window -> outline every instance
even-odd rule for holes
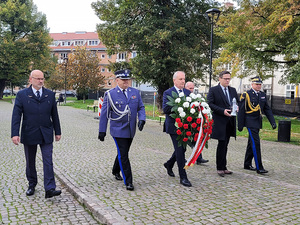
[[[105,54],[101,54],[101,59],[104,59],[105,58]]]
[[[137,56],[137,52],[135,51],[134,50],[131,54],[131,58],[135,58]]]
[[[101,72],[105,72],[105,68],[101,68]]]
[[[60,55],[60,59],[64,60],[62,59],[67,58],[68,58],[68,54],[66,53],[61,53]]]
[[[111,81],[109,79],[107,82],[107,86],[111,86]]]
[[[118,53],[117,56],[117,60],[115,61],[119,62],[122,61],[126,61],[126,58],[127,56],[125,52],[123,53]]]
[[[111,59],[113,57],[110,55],[108,55],[108,59]]]
[[[84,41],[82,40],[80,41],[75,41],[75,46],[82,46],[84,43]]]
[[[225,70],[227,71],[231,71],[231,63],[227,63],[229,64],[225,64]]]
[[[293,84],[290,84],[286,85],[286,98],[294,99],[295,98],[295,94],[296,86]]]
[[[93,46],[99,45],[98,44],[98,40],[90,40],[89,42],[88,40],[88,45]]]

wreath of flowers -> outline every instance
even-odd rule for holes
[[[192,153],[190,157],[186,163],[185,169],[194,164],[200,154],[205,146],[207,149],[207,142],[209,139],[212,132],[212,126],[213,122],[212,117],[211,110],[209,106],[201,95],[192,93],[188,96],[185,96],[183,92],[178,94],[173,91],[171,96],[167,96],[168,100],[167,104],[172,107],[170,116],[175,119],[175,125],[177,128],[176,132],[178,136],[178,146],[186,147],[188,145],[193,149]]]

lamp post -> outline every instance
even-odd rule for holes
[[[212,9],[207,10],[204,15],[207,20],[211,25],[211,32],[210,53],[210,57],[209,74],[209,88],[211,87],[212,73],[212,58],[213,40],[213,29],[214,25],[218,20],[221,12],[220,10],[215,8],[210,8]]]
[[[67,71],[68,59],[66,56],[63,60],[65,68],[65,81],[64,79],[65,83],[64,85],[65,87],[64,100],[65,106],[66,104],[66,90],[67,84],[67,80],[66,76],[67,78],[66,74],[67,76]]]

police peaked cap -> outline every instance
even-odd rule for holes
[[[251,78],[251,82],[254,83],[258,84],[262,84],[262,81],[260,77],[258,76]]]
[[[124,70],[119,70],[115,72],[116,78],[125,79],[131,79],[130,72],[130,70],[126,69]]]

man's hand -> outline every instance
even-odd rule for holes
[[[98,138],[100,141],[104,141],[105,135],[106,137],[106,132],[99,132],[98,137]]]
[[[18,145],[20,142],[20,137],[19,136],[16,136],[12,137],[12,140],[15,145]]]
[[[141,132],[142,131],[145,124],[145,121],[144,120],[140,120],[138,123],[138,128]]]
[[[272,126],[273,129],[276,129],[277,126],[276,123],[273,123]]]
[[[230,117],[231,117],[231,110],[229,109],[225,109],[224,111],[224,115]]]
[[[59,141],[61,139],[61,135],[55,135],[55,141]]]

